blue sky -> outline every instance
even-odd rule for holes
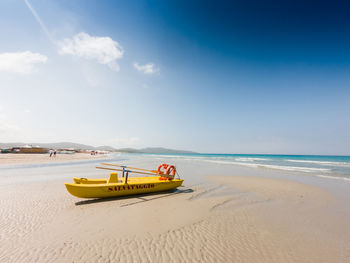
[[[339,154],[350,154],[350,28],[349,5],[342,2],[318,1],[190,1],[59,1],[29,0],[25,1],[2,0],[0,4],[0,142],[16,141],[37,142],[71,141],[95,145],[110,145],[116,147],[136,147],[159,146],[204,152],[233,153]]]

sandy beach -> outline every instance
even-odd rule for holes
[[[64,182],[70,182],[73,176],[104,178],[108,176],[108,172],[94,169],[95,163],[71,165],[8,169],[0,169],[0,200],[1,204],[0,255],[0,262],[348,262],[350,254],[350,210],[345,200],[350,196],[350,182],[336,179],[324,179],[298,173],[279,172],[267,170],[216,164],[202,164],[192,161],[168,159],[166,161],[176,163],[181,177],[185,180],[183,186],[176,191],[157,194],[101,200],[80,199],[69,195],[64,186]],[[128,159],[127,164],[147,168],[154,168],[163,160],[141,157]]]

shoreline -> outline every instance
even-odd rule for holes
[[[26,153],[28,154],[10,153],[0,154],[0,166],[15,165],[29,164],[54,163],[69,162],[89,160],[109,158],[109,154],[92,155],[89,153],[85,153],[63,154],[57,154],[56,157],[50,157],[49,154],[34,154]]]

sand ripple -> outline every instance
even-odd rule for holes
[[[66,193],[61,182],[37,183],[14,188],[9,186],[3,188],[0,194],[1,215],[0,230],[0,262],[202,262],[347,262],[349,254],[349,222],[328,217],[323,218],[334,201],[328,194],[317,188],[290,182],[270,179],[222,178],[217,177],[214,183],[208,183],[191,187],[182,187],[179,192],[174,192],[105,201],[86,201],[75,204],[77,200]]]

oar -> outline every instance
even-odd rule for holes
[[[125,170],[125,172],[136,173],[140,174],[153,175],[154,177],[154,174],[152,173],[139,172],[127,170]],[[122,171],[124,170],[112,168],[102,167],[98,167],[98,166],[95,168],[100,169],[111,170],[118,171]]]
[[[103,165],[113,166],[117,167],[121,167],[124,168],[122,167],[133,169],[145,171],[154,173],[158,174],[158,171],[154,170],[150,170],[146,169],[138,168],[127,166],[112,164],[104,163],[100,163]]]

